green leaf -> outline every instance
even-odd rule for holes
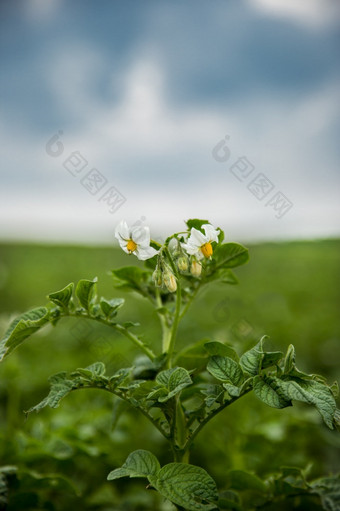
[[[248,249],[241,245],[237,243],[227,243],[221,245],[217,247],[214,253],[214,257],[216,261],[218,268],[231,268],[239,266],[244,264],[248,262],[249,256]]]
[[[215,355],[225,357],[223,356],[228,357],[232,359],[237,362],[238,362],[239,358],[235,350],[231,347],[230,346],[220,342],[214,341],[205,344],[204,345],[205,348],[209,355],[213,356]]]
[[[217,379],[224,382],[229,382],[236,386],[240,385],[244,379],[242,370],[238,363],[228,357],[214,356],[208,361],[207,370]]]
[[[300,379],[284,381],[277,378],[275,378],[275,383],[287,399],[299,401],[314,405],[321,415],[326,425],[331,429],[333,429],[333,422],[336,409],[336,403],[333,395],[329,387],[326,385],[317,381],[311,380],[304,380]]]
[[[243,370],[248,373],[252,375],[257,375],[261,369],[261,365],[263,357],[262,345],[261,340],[257,345],[248,351],[243,354],[240,359],[240,364]]]
[[[166,465],[161,469],[156,477],[149,477],[150,483],[158,490],[161,495],[177,505],[182,506],[185,510],[192,511],[206,511],[216,509],[217,506],[218,494],[215,481],[211,477],[205,470],[200,467],[188,464],[180,463],[171,463]]]
[[[91,305],[95,297],[97,277],[92,280],[93,281],[84,279],[79,281],[76,287],[75,293],[81,305],[88,311],[89,311]]]
[[[291,406],[291,401],[285,396],[280,387],[277,383],[274,378],[256,376],[254,379],[254,385],[253,389],[255,394],[261,401],[270,406],[274,408],[283,408]]]
[[[121,308],[124,304],[125,300],[122,298],[115,298],[110,300],[106,300],[103,296],[100,300],[100,305],[102,310],[104,314],[107,318],[111,318],[115,317],[120,307]]]
[[[28,337],[37,331],[48,322],[48,309],[44,307],[39,307],[23,314],[14,320],[10,325],[6,332],[4,337],[0,343],[0,362],[7,356]]]
[[[288,347],[284,362],[284,373],[289,373],[294,369],[295,365],[295,349],[293,345],[291,343]]]
[[[240,364],[244,371],[254,376],[258,374],[261,370],[277,364],[283,358],[283,353],[279,351],[275,352],[266,352],[263,348],[264,342],[267,336],[263,336],[257,345],[248,351],[243,354],[240,359]]]
[[[221,403],[223,402],[224,394],[224,389],[222,385],[220,385],[206,384],[204,388],[200,390],[201,393],[206,396],[205,401],[207,406],[210,407],[216,402]]]
[[[129,476],[130,478],[156,476],[160,470],[160,465],[157,459],[151,452],[144,450],[136,450],[129,455],[122,467],[114,470],[110,472],[107,478],[109,480],[114,480],[123,477]]]
[[[314,492],[318,493],[321,499],[322,505],[324,510],[329,511],[339,511],[340,505],[340,474],[329,477],[322,478],[312,482],[310,486]]]
[[[191,228],[194,228],[201,231],[202,225],[206,224],[210,224],[211,223],[207,220],[195,219],[190,219],[186,221],[186,224],[189,230],[191,230]]]
[[[234,385],[228,383],[224,383],[223,386],[224,389],[228,392],[229,396],[234,397],[239,397],[240,395],[240,388]]]
[[[49,294],[48,296],[49,300],[58,306],[67,309],[67,308],[72,297],[74,285],[74,283],[72,282],[62,289],[58,291]]]
[[[278,351],[276,352],[264,352],[261,365],[261,368],[264,369],[274,365],[277,365],[278,363],[282,358],[284,356],[282,352]]]
[[[117,288],[125,290],[132,290],[136,291],[144,296],[148,295],[147,289],[147,285],[149,281],[151,276],[151,272],[140,268],[136,266],[127,266],[112,271],[113,281],[113,285]]]
[[[178,368],[173,368],[162,371],[156,376],[156,382],[161,386],[160,390],[158,400],[161,402],[166,402],[177,394],[186,387],[192,384],[189,372],[185,369],[181,367],[176,367]],[[161,392],[163,389],[166,390],[166,394]]]
[[[267,493],[267,488],[264,482],[255,475],[245,471],[241,470],[231,470],[228,474],[228,487],[233,489],[242,491],[247,490],[254,490],[263,493]]]
[[[66,395],[70,393],[73,388],[73,384],[72,380],[67,379],[66,372],[61,372],[51,377],[49,381],[51,382],[51,388],[48,396],[44,398],[41,402],[36,405],[32,407],[25,413],[26,415],[34,411],[38,412],[45,407],[48,406],[52,408],[56,408],[59,406],[60,402]]]

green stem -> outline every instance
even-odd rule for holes
[[[162,332],[162,353],[166,353],[169,347],[169,346],[171,331],[167,324],[166,319],[163,314],[157,313],[161,324]],[[160,294],[159,288],[156,288],[155,292],[156,298],[157,307],[159,308],[163,306],[163,303]]]
[[[188,440],[187,441],[183,449],[186,451],[189,450],[193,442],[196,437],[208,422],[219,413],[231,404],[235,402],[235,401],[239,399],[252,390],[252,388],[249,388],[246,390],[239,396],[232,398],[221,405],[217,408],[202,421],[192,433]]]
[[[146,354],[151,360],[155,360],[155,355],[152,350],[145,345],[141,340],[127,329],[121,325],[117,324],[118,325],[112,325],[115,330],[116,330],[126,337],[130,340]]]
[[[193,292],[185,306],[184,306],[180,315],[180,319],[182,319],[184,315],[185,315],[189,308],[196,296],[201,286],[201,283],[199,283]]]
[[[137,336],[132,333],[126,328],[123,326],[118,324],[114,324],[109,322],[103,318],[99,317],[93,317],[89,315],[81,315],[69,312],[62,315],[67,316],[79,318],[83,318],[93,320],[110,327],[114,329],[119,332],[130,340],[140,349],[152,360],[154,360],[156,356],[153,351],[144,344]]]
[[[129,400],[125,398],[124,394],[121,393],[113,390],[106,387],[102,387],[97,385],[85,385],[85,386],[72,389],[70,390],[72,391],[90,388],[102,390],[106,391],[116,396],[125,401],[131,406],[132,406],[130,401]],[[168,441],[170,441],[170,439],[169,435],[158,423],[154,421],[153,417],[149,415],[147,411],[146,411],[140,407],[136,408],[149,420]]]
[[[167,352],[168,352],[167,367],[171,368],[172,364],[172,356],[176,339],[178,326],[180,318],[181,302],[181,290],[180,277],[169,251],[165,246],[164,251],[168,259],[172,269],[177,279],[176,300],[176,307],[172,325],[169,346]]]

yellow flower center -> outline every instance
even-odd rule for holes
[[[207,258],[212,257],[210,256],[214,253],[213,252],[212,246],[210,242],[208,242],[201,246],[200,248],[204,256]]]
[[[134,252],[137,248],[137,244],[131,239],[130,239],[127,244],[127,249],[130,253]]]

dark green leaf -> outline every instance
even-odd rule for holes
[[[255,395],[263,402],[268,405],[274,408],[284,408],[291,405],[291,401],[287,398],[280,387],[277,383],[273,378],[256,376],[254,379],[254,387],[253,387]]]
[[[216,509],[216,503],[218,499],[218,495],[216,485],[214,481],[208,473],[200,467],[188,464],[180,463],[171,463],[162,467],[157,476],[149,477],[150,482],[159,492],[165,498],[189,511],[206,511]]]
[[[287,399],[301,401],[315,406],[321,415],[328,428],[333,429],[333,422],[336,409],[336,403],[333,395],[329,387],[324,384],[317,381],[297,379],[293,380],[285,380],[285,381],[275,378],[275,383]]]
[[[228,357],[214,356],[208,361],[207,370],[216,378],[224,382],[229,382],[236,386],[238,386],[242,383],[243,379],[243,373],[241,367],[235,361]]]
[[[169,401],[168,400],[173,397],[186,387],[192,384],[189,372],[185,369],[181,367],[169,369],[160,372],[156,378],[156,382],[162,387],[159,392],[158,399],[161,402]],[[161,390],[165,389],[166,393]]]
[[[261,340],[257,345],[248,351],[243,354],[240,359],[240,364],[243,370],[248,373],[252,375],[257,375],[261,369],[261,365],[263,357],[262,345]]]
[[[228,357],[232,359],[237,362],[238,362],[239,358],[235,350],[231,347],[223,343],[215,341],[213,341],[205,344],[204,346],[209,355],[214,356],[214,355]]]

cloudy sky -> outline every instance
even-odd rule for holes
[[[340,167],[340,65],[339,61],[340,3],[336,0],[123,0],[94,2],[87,0],[8,0],[0,3],[0,36],[1,68],[0,91],[0,239],[21,239],[110,242],[114,227],[123,217],[132,223],[143,219],[158,236],[182,228],[184,219],[192,217],[206,218],[225,229],[228,237],[240,240],[327,237],[340,235],[339,175]]]

